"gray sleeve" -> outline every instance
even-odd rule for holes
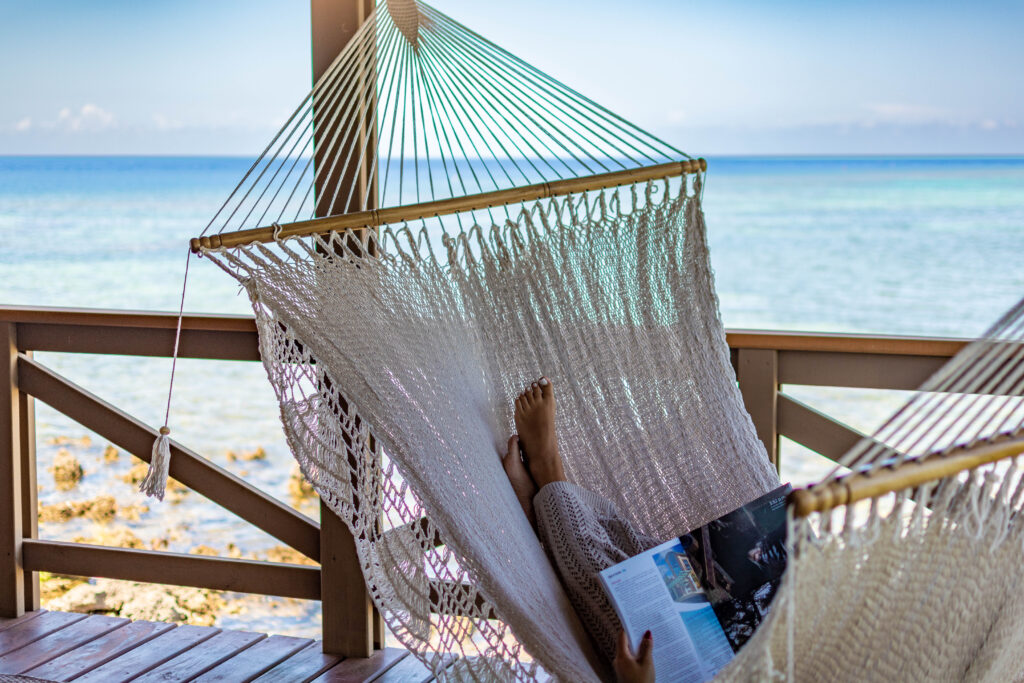
[[[614,658],[616,639],[622,626],[599,581],[598,572],[658,544],[658,540],[640,534],[628,521],[621,517],[611,502],[577,485],[567,482],[554,482],[545,486],[534,498],[538,535],[564,585],[570,599],[582,622],[609,662]]]

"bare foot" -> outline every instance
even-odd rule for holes
[[[555,428],[555,403],[552,384],[545,376],[525,390],[515,401],[514,420],[525,456],[524,460],[537,487],[542,489],[547,483],[566,480],[559,454]]]
[[[502,464],[511,483],[513,490],[531,525],[535,527],[535,516],[532,501],[538,490],[522,460],[519,445],[519,439],[518,435],[513,435],[508,439],[507,453],[502,458]]]

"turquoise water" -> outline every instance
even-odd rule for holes
[[[728,326],[944,335],[974,335],[1024,292],[1024,271],[1016,264],[1024,227],[1024,158],[731,158],[711,159],[705,192],[705,205],[723,315]],[[187,240],[200,232],[251,163],[242,158],[0,157],[0,230],[6,245],[0,256],[0,303],[176,310]],[[217,312],[246,312],[249,306],[235,284],[219,270],[201,262],[194,269],[186,309]]]
[[[1024,294],[1024,158],[710,158],[704,198],[722,313],[727,327],[959,336],[975,336]],[[188,239],[200,232],[252,162],[239,158],[118,158],[0,157],[0,304],[177,310]],[[278,422],[276,405],[260,364],[201,361],[180,362],[171,423],[177,439],[285,501],[291,461]],[[41,361],[150,424],[162,422],[169,360],[39,354]],[[278,543],[192,493],[177,504],[154,504],[139,520],[123,522],[143,539],[167,538],[170,549],[183,552],[202,542],[223,552],[232,541],[245,552],[261,552]],[[118,477],[130,467],[125,457],[113,466],[102,464],[103,440],[93,435],[92,444],[67,446],[81,459],[87,474],[76,490],[58,493],[47,470],[58,447],[45,441],[61,436],[81,437],[88,432],[44,406],[38,406],[40,497],[46,503],[85,499],[108,491],[125,504],[146,502]],[[899,402],[895,393],[798,388],[792,393],[862,429],[869,429]],[[241,313],[250,310],[236,283],[219,269],[200,259],[192,264],[186,310]],[[287,612],[269,610],[260,628],[289,633],[316,633],[317,605],[307,604]],[[788,442],[782,451],[786,475],[798,484],[819,475],[823,465]],[[98,532],[92,521],[43,525],[43,536],[65,540]],[[266,461],[231,462],[225,452],[265,447]]]

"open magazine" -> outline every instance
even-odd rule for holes
[[[651,629],[654,639],[653,655],[657,681],[700,682],[710,680],[752,635],[766,615],[786,565],[785,539],[785,505],[791,486],[787,484],[683,536],[668,541],[601,572],[600,579],[635,649],[645,631]]]

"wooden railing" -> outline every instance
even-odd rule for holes
[[[383,626],[365,591],[353,541],[344,524],[323,505],[320,525],[173,440],[170,476],[318,563],[320,567],[96,546],[38,539],[34,413],[34,400],[41,401],[128,452],[148,462],[156,430],[35,361],[33,351],[168,357],[173,353],[176,316],[164,314],[0,307],[0,338],[5,342],[0,374],[0,484],[0,616],[14,616],[39,607],[38,571],[179,585],[317,600],[322,602],[324,651],[347,656],[367,656],[383,644]],[[182,323],[180,357],[225,360],[259,361],[256,330],[252,318],[241,316],[187,316]]]
[[[14,616],[39,607],[38,571],[169,584],[318,600],[322,602],[324,651],[351,656],[367,656],[383,643],[383,627],[367,596],[352,540],[344,524],[323,505],[320,525],[180,444],[173,443],[170,476],[315,561],[320,567],[116,548],[38,539],[34,401],[38,399],[128,452],[147,461],[157,431],[35,361],[33,351],[167,357],[173,353],[176,315],[156,313],[0,307],[0,337],[4,344],[0,372],[0,490],[0,616]],[[781,384],[913,390],[965,344],[963,340],[768,332],[731,331],[728,339],[743,398],[773,462],[778,465],[778,438],[787,437],[834,460],[864,435],[779,391]],[[259,361],[256,329],[251,316],[189,315],[183,321],[179,356],[187,358]]]
[[[784,436],[832,460],[836,460],[848,451],[864,434],[780,391],[780,385],[801,385],[892,390],[914,390],[970,341],[961,339],[780,332],[728,331],[727,337],[741,392],[748,411],[773,463],[779,466],[778,439]]]

